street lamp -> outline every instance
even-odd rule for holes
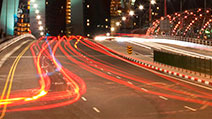
[[[143,10],[144,8],[143,4],[142,6],[141,4],[139,7],[140,10]]]
[[[156,2],[155,0],[151,0],[149,6],[149,23],[151,23],[152,19],[152,10],[151,6],[157,3]]]
[[[156,1],[155,0],[151,0],[150,2],[152,5],[156,4]]]
[[[141,13],[139,15],[139,27],[141,27]],[[139,10],[141,11],[145,8],[144,7],[143,5],[139,5]]]
[[[133,16],[135,13],[132,9],[129,13],[130,16]]]
[[[124,17],[126,16],[122,17],[122,21],[126,21],[126,17]]]
[[[116,26],[120,26],[120,22],[116,22]]]

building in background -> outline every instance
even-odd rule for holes
[[[97,35],[106,33],[110,31],[110,20],[111,22],[110,13],[110,0],[94,0],[90,1],[86,0],[72,0],[71,3],[71,30],[72,34],[77,35],[81,35],[89,37],[92,37]]]
[[[110,9],[111,23],[111,28],[114,29],[112,32],[116,32],[120,30],[121,24],[120,20],[121,20],[122,13],[123,11],[122,12],[121,0],[111,0]]]
[[[9,35],[14,35],[14,25],[15,17],[17,14],[18,7],[19,1],[20,0],[1,0],[1,8],[0,12],[1,10],[0,16],[1,14],[0,19],[0,26],[2,30],[3,28],[3,32],[4,32]]]
[[[45,16],[46,20],[46,33],[47,33],[53,36],[61,35],[61,36],[66,34],[66,6],[67,0],[46,0],[46,18]]]
[[[110,8],[111,0],[96,0],[88,1],[89,0],[85,1],[83,5],[84,11],[83,15],[84,23],[84,34],[89,37],[91,36],[92,37],[97,35],[102,34],[109,32],[110,32],[111,16],[110,12]]]
[[[46,28],[45,22],[46,24],[45,20],[45,16],[46,12],[45,13],[46,6],[45,8],[46,4],[45,0],[30,0],[30,27],[31,33],[37,37],[40,37],[44,35],[45,33],[45,26]]]
[[[14,25],[14,30],[15,28],[14,33],[15,35],[19,35],[27,33],[29,33],[30,29],[30,14],[29,16],[30,10],[30,2],[25,0],[20,0],[19,3],[19,5],[17,15],[14,16],[15,18],[14,17],[15,21],[14,19],[15,24]]]
[[[71,20],[71,0],[66,0],[66,35],[69,36],[72,34],[71,29],[72,31]]]

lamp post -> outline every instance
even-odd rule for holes
[[[151,24],[152,18],[152,10],[151,6],[157,3],[156,2],[155,0],[151,0],[149,4],[149,24]]]
[[[133,10],[130,10],[129,15],[132,16],[132,22],[133,20],[132,28],[133,30],[134,24],[134,20],[133,15],[134,17],[135,13]]]
[[[142,18],[141,20],[142,15],[140,13],[139,15],[139,28],[141,28],[141,22]],[[141,12],[144,8],[144,6],[142,5],[141,6],[140,4],[139,9]]]

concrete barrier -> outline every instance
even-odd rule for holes
[[[19,36],[18,36],[7,41],[1,44],[0,45],[0,53],[2,51],[11,45],[15,43],[24,38],[29,38],[36,39],[35,36],[34,36],[31,34],[24,34]]]

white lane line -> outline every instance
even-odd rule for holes
[[[101,68],[102,71],[105,69]]]
[[[88,100],[84,97],[81,97],[83,101],[87,101]]]
[[[25,44],[30,41],[26,41],[22,43],[16,47],[10,52],[5,55],[0,61],[0,67],[2,67],[2,66],[9,57],[13,54]]]
[[[183,107],[192,111],[197,111],[197,109],[192,108],[188,106],[185,106]]]
[[[100,113],[100,110],[95,107],[93,107],[93,110],[99,113]]]
[[[134,84],[132,82],[128,81],[129,84]]]
[[[65,83],[63,82],[55,82],[55,85],[63,85]]]
[[[121,77],[117,76],[116,77],[116,78],[121,79]]]
[[[106,72],[110,75],[112,73],[110,72]]]
[[[144,88],[141,88],[143,91],[148,92],[148,90]]]
[[[158,97],[164,100],[168,100],[168,98],[161,96]]]

